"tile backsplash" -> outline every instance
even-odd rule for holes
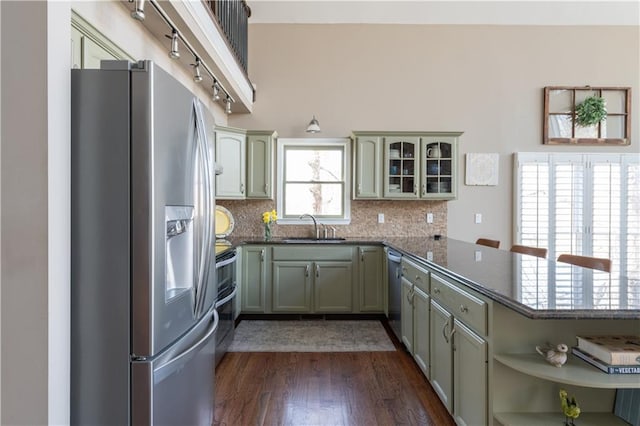
[[[335,225],[337,237],[414,237],[427,236],[438,234],[446,236],[447,232],[447,201],[410,201],[396,200],[375,201],[351,200],[351,225]],[[232,235],[239,236],[263,236],[262,212],[275,209],[275,202],[271,200],[216,200],[217,204],[226,207],[232,214],[236,224]],[[272,237],[302,237],[313,236],[313,227],[310,220],[308,225],[282,225],[276,224],[272,226]],[[377,223],[378,213],[383,213],[385,222],[381,224]],[[433,223],[428,224],[426,220],[427,213],[433,213]]]

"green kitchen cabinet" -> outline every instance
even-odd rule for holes
[[[358,258],[358,278],[359,300],[359,308],[360,312],[384,312],[385,306],[385,299],[383,265],[383,249],[379,246],[359,246],[357,250]]]
[[[420,138],[416,136],[388,136],[384,137],[383,190],[384,198],[394,199],[399,198],[415,199],[419,197],[418,188],[420,176],[420,162],[419,160]]]
[[[364,135],[360,136],[355,133],[353,137],[354,141],[354,168],[353,189],[354,199],[378,199],[382,197],[382,192],[381,188],[383,179],[381,170],[382,164],[382,136],[376,136]]]
[[[272,302],[272,312],[305,313],[311,312],[312,279],[311,274],[312,262],[300,261],[273,261]]]
[[[246,159],[247,163],[246,171],[247,173],[247,186],[246,197],[260,199],[274,199],[274,146],[278,134],[274,131],[258,131],[248,130],[247,135]]]
[[[429,365],[430,361],[429,354],[430,356],[429,347],[430,343],[429,339],[430,335],[430,331],[429,327],[430,321],[430,298],[428,294],[421,290],[418,286],[414,286],[414,290],[412,295],[413,315],[413,357],[418,366],[426,377],[430,377]]]
[[[457,149],[458,139],[457,135],[435,135],[421,137],[421,146],[420,153],[421,157],[420,164],[421,175],[420,180],[420,197],[424,199],[455,199],[457,195]]]
[[[413,353],[413,338],[414,334],[413,321],[413,307],[411,299],[413,292],[413,284],[403,276],[401,279],[401,339],[406,348],[409,353]]]
[[[353,175],[353,199],[451,200],[457,197],[458,161],[458,141],[463,132],[393,131],[382,132],[354,131],[352,135],[354,146]]]
[[[431,353],[430,362],[431,384],[437,394],[450,413],[453,412],[453,348],[452,344],[453,322],[453,316],[437,302],[431,299],[430,321],[431,325],[430,332]]]
[[[216,199],[246,199],[245,169],[246,163],[246,131],[241,129],[237,129],[225,127],[217,127],[215,131],[215,160],[218,165],[222,166],[222,173],[216,176]]]
[[[341,312],[346,313],[352,312],[353,308],[352,299],[352,261],[319,261],[313,263],[314,312],[323,313],[337,313]]]
[[[487,342],[458,320],[454,318],[453,351],[453,383],[454,397],[453,401],[454,411],[454,419],[458,425],[475,425],[488,424],[488,385]]]
[[[429,378],[429,358],[430,352],[429,347],[430,343],[429,339],[430,333],[429,327],[430,321],[430,298],[428,293],[429,289],[429,273],[423,265],[403,257],[401,261],[402,278],[401,279],[403,292],[401,318],[403,342],[413,357],[416,363],[426,377]]]
[[[242,247],[241,261],[242,263],[241,284],[241,308],[243,313],[263,313],[268,312],[269,303],[267,299],[269,295],[271,274],[270,250],[269,246],[259,246],[247,245]]]

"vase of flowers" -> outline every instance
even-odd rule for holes
[[[262,214],[262,218],[264,226],[264,240],[267,241],[271,240],[272,235],[271,224],[277,222],[277,214],[276,210],[270,210],[272,211],[267,211]]]

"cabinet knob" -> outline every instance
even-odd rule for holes
[[[436,286],[433,290],[434,294],[438,294],[440,293],[440,289],[437,287]]]
[[[426,195],[426,186],[424,183],[422,186],[422,195]]]
[[[320,269],[319,265],[316,264],[315,267],[315,276],[318,277],[319,277],[319,273]]]
[[[266,192],[270,191],[269,190],[269,185],[267,182],[264,186],[265,193]]]
[[[265,249],[261,249],[260,254],[260,258],[261,262],[264,262],[265,253]]]
[[[305,277],[309,277],[310,268],[311,267],[307,264],[305,268]]]
[[[240,193],[243,194],[244,194],[245,189],[244,188],[244,183],[241,183],[240,188]]]
[[[463,313],[468,313],[468,307],[464,305],[460,305],[460,311]]]

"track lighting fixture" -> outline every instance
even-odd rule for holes
[[[175,59],[180,58],[179,47],[179,42],[194,57],[194,63],[190,64],[193,68],[193,78],[196,83],[200,83],[203,79],[203,73],[207,73],[213,81],[212,90],[212,99],[215,101],[223,101],[226,114],[232,114],[232,109],[231,104],[235,102],[223,84],[220,83],[218,79],[189,42],[179,32],[177,27],[159,4],[159,0],[129,0],[129,3],[135,3],[134,9],[131,13],[132,18],[141,21],[145,19],[144,8],[146,1],[151,9],[155,11],[169,28],[171,31],[171,35],[165,34],[165,36],[171,40],[171,48],[168,54],[170,58]]]
[[[140,21],[144,21],[145,18],[144,7],[145,0],[135,0],[135,9],[131,14],[132,18],[133,18]]]
[[[313,117],[308,126],[306,130],[306,132],[311,133],[317,133],[321,132],[321,131],[318,120],[314,117],[316,116],[314,114]]]
[[[178,38],[179,38],[177,30],[173,29],[172,30],[172,36],[166,35],[166,37],[171,39],[171,49],[169,53],[169,57],[173,59],[177,59],[180,58],[180,54],[178,50]]]
[[[194,82],[199,83],[203,80],[203,78],[200,71],[200,67],[201,63],[199,58],[195,56],[195,64],[191,64],[194,68],[194,74],[193,78]]]
[[[218,101],[220,98],[220,87],[216,79],[214,79],[214,82],[212,87],[213,91],[213,96],[212,96],[214,101]]]
[[[231,103],[232,103],[231,99],[229,95],[228,94],[225,101],[226,105],[225,110],[226,114],[231,114],[232,112],[231,107]]]

